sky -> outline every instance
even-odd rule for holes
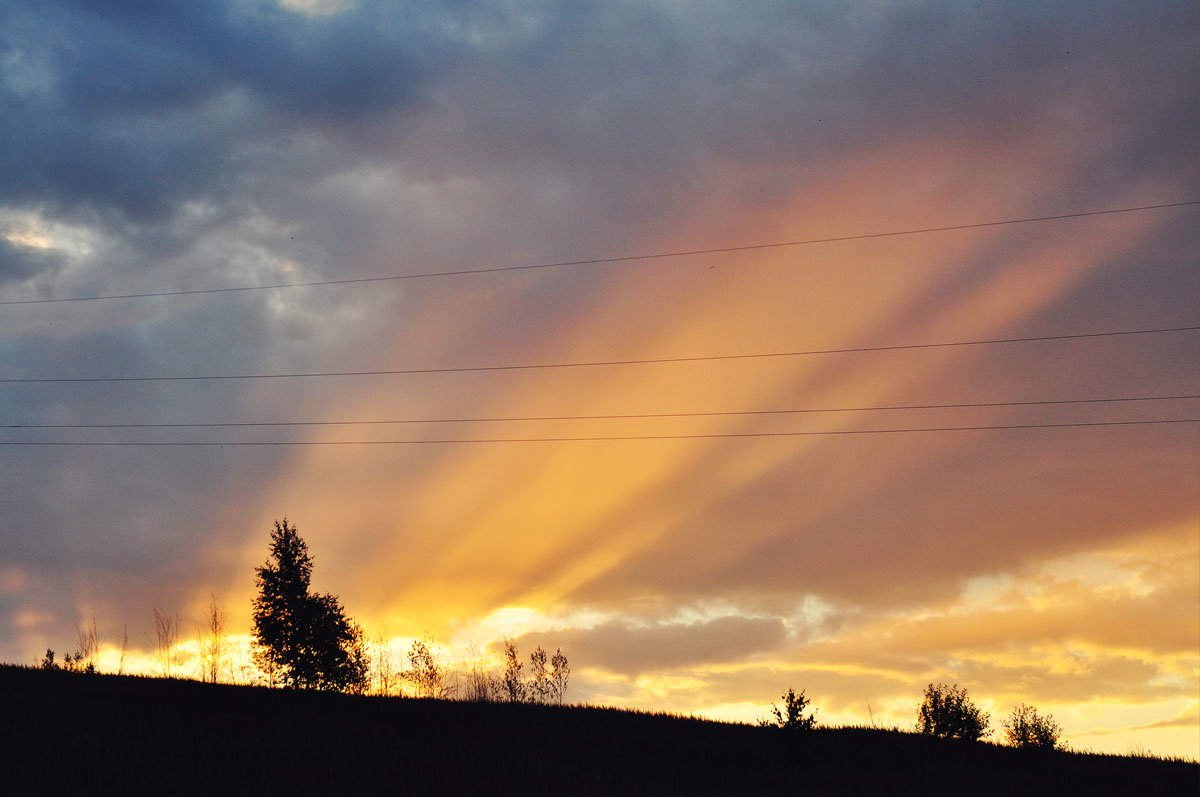
[[[0,5],[0,420],[0,661],[31,663],[95,618],[109,668],[126,632],[130,668],[146,667],[155,608],[198,624],[215,593],[242,635],[274,520],[290,519],[314,552],[314,589],[335,593],[367,633],[405,642],[430,633],[448,662],[507,637],[567,653],[573,672],[568,699],[753,721],[789,686],[806,690],[822,722],[911,726],[926,683],[960,683],[997,726],[1018,701],[1053,714],[1076,749],[1200,756],[1200,195],[1200,21],[1192,2],[760,2],[372,2],[368,0],[158,0],[135,4],[17,0]],[[408,373],[150,381],[141,378],[374,372]],[[287,424],[311,425],[130,428],[130,424]],[[228,445],[81,446],[77,443],[224,443]]]

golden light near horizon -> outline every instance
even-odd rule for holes
[[[1179,528],[1154,534],[1141,546],[1122,545],[1052,561],[1020,576],[985,579],[968,587],[961,599],[934,613],[900,616],[831,633],[804,647],[791,638],[771,655],[748,661],[676,666],[660,662],[641,672],[617,673],[589,661],[588,632],[615,628],[643,635],[643,642],[725,619],[745,617],[730,605],[694,609],[671,621],[630,626],[622,613],[548,614],[526,607],[506,607],[454,629],[434,648],[449,672],[462,674],[479,656],[488,669],[498,669],[497,642],[513,636],[524,649],[561,644],[577,657],[580,643],[585,656],[575,675],[596,703],[636,708],[652,705],[664,710],[739,722],[754,722],[767,715],[777,684],[805,683],[824,723],[911,728],[921,684],[954,678],[956,673],[973,672],[971,692],[991,717],[994,731],[1016,702],[1032,702],[1061,721],[1072,748],[1119,753],[1144,750],[1187,757],[1196,742],[1195,716],[1200,707],[1195,699],[1171,695],[1170,683],[1193,684],[1198,666],[1187,633],[1155,639],[1151,647],[1141,646],[1145,629],[1171,602],[1171,594],[1141,581],[1146,570],[1172,570],[1175,586],[1185,588],[1194,576],[1200,556],[1194,536]],[[136,643],[124,652],[105,644],[98,659],[101,671],[161,675],[157,654]],[[1146,692],[1126,692],[1110,677],[1115,667],[1160,667],[1162,683]],[[234,632],[227,681],[253,683],[258,677],[249,656],[250,637]],[[179,644],[177,674],[187,676],[197,667],[198,641],[185,637]],[[402,669],[406,652],[419,635],[385,637],[394,663]],[[913,662],[912,656],[942,650],[946,663]],[[1087,692],[1089,679],[1107,681],[1107,692]],[[1097,604],[1110,604],[1096,621],[1086,611]],[[363,616],[372,639],[385,629]],[[760,699],[736,699],[750,685]],[[1114,608],[1138,609],[1126,617],[1113,617]],[[1130,594],[1140,600],[1121,606]],[[624,652],[636,662],[637,649]]]
[[[313,589],[332,594],[395,661],[428,636],[447,667],[497,666],[501,640],[566,651],[574,668],[570,699],[755,722],[788,686],[807,690],[824,723],[911,726],[925,684],[959,682],[998,723],[1018,701],[1053,713],[1077,748],[1200,755],[1200,247],[1196,187],[1200,22],[1186,2],[1082,10],[1003,2],[984,17],[966,8],[885,3],[872,10],[712,5],[686,13],[653,0],[621,7],[432,3],[400,12],[370,0],[236,2],[155,14],[18,2],[0,11],[0,108],[8,109],[0,168],[0,660],[31,663],[97,618],[103,671],[156,673],[151,610],[181,616],[180,670],[195,674],[200,621],[214,592],[229,613],[230,681],[253,682],[248,611],[272,521],[288,516],[313,550]]]

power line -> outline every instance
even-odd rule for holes
[[[1200,330],[1200,325],[1175,327],[978,340],[795,351],[600,361],[404,369],[388,369],[361,371],[271,373],[250,374],[113,377],[56,377],[0,378],[0,384],[65,383],[115,383],[237,380],[431,374],[510,371],[695,362],[774,358],[854,353],[862,353],[1020,343],[1156,334]]]
[[[429,439],[349,441],[235,441],[213,442],[175,441],[142,442],[28,441],[0,441],[0,446],[111,447],[260,447],[283,446],[336,446],[511,443],[548,443],[659,440],[761,438],[860,435],[1008,430],[1035,430],[1200,423],[1200,418],[1065,423],[902,428],[857,430],[838,430],[795,432],[764,432],[623,436],[515,438]]]
[[[0,301],[0,305],[24,305],[230,293],[293,288],[359,284],[380,282],[596,265],[728,253],[905,236],[1070,219],[1200,205],[1200,200],[1188,201],[973,223],[768,243],[638,254],[622,256],[503,266],[342,279],[219,288],[178,290],[84,296]]]
[[[762,410],[578,415],[468,418],[442,418],[374,420],[170,423],[56,424],[9,424],[2,427],[9,429],[136,429],[301,427],[477,423],[683,418],[704,417],[721,417],[915,410],[1014,407],[1114,403],[1200,399],[1200,394],[1072,399],[875,406],[871,407],[799,408]]]

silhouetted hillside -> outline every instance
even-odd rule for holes
[[[989,794],[1196,794],[1200,783],[1199,765],[1143,758],[1023,751],[985,744],[945,742],[913,734],[857,729],[819,729],[793,740],[773,729],[606,709],[358,697],[132,677],[76,674],[0,665],[0,782],[5,793],[295,794],[415,793],[630,794],[951,794],[972,797]]]

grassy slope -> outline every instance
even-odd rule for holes
[[[939,741],[905,733],[852,729],[822,729],[793,741],[770,729],[612,710],[349,697],[132,677],[76,675],[0,665],[0,792],[190,794],[194,793],[345,794],[371,789],[382,793],[753,794],[772,792],[830,794],[1198,794],[1200,765],[1151,759],[1061,753],[1041,754],[988,745]]]

